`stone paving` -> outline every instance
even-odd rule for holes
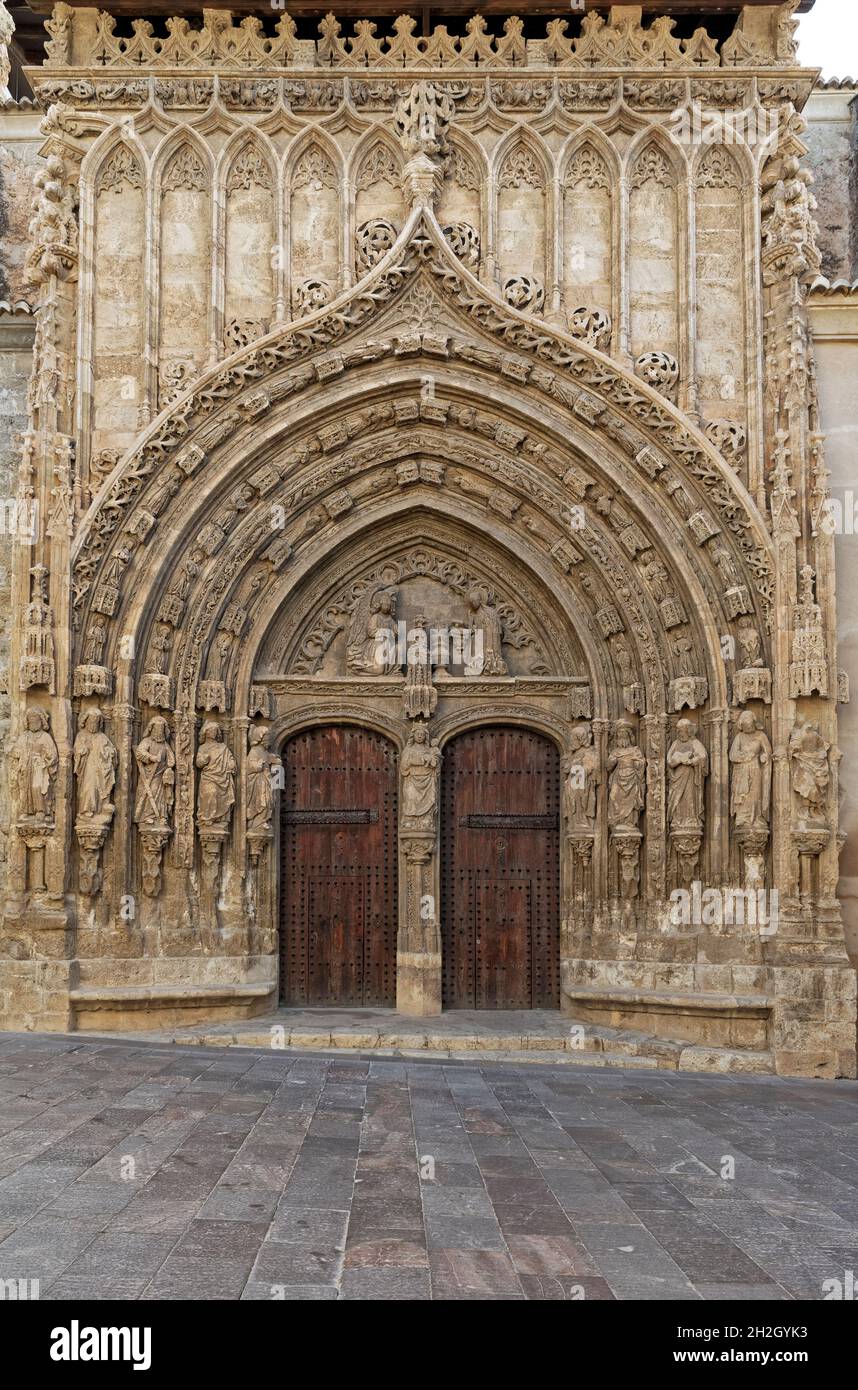
[[[648,1299],[819,1300],[824,1282],[858,1269],[858,1084],[506,1064],[502,1062],[391,1060],[364,1055],[195,1047],[42,1035],[0,1035],[0,1279],[39,1279],[41,1299]]]

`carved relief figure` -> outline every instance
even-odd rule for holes
[[[200,828],[226,826],[235,800],[235,778],[236,764],[233,754],[223,741],[222,730],[214,721],[209,721],[202,728],[199,747],[196,757],[196,766],[200,773],[197,811]]]
[[[743,711],[738,720],[737,731],[730,748],[729,757],[732,768],[731,813],[737,830],[746,829],[760,830],[768,827],[770,816],[771,768],[771,745],[766,734],[758,728],[754,715],[749,711]]]
[[[267,835],[271,832],[274,807],[274,783],[276,772],[283,767],[281,759],[268,748],[270,732],[265,726],[251,726],[248,735],[249,747],[245,770],[247,830],[249,834]]]
[[[592,832],[595,828],[597,789],[601,782],[598,752],[593,745],[593,735],[589,725],[581,724],[572,729],[571,736],[572,750],[564,787],[564,807],[568,831],[573,832]]]
[[[502,655],[503,632],[501,619],[495,607],[482,590],[472,589],[468,596],[468,605],[470,612],[470,626],[473,639],[470,651],[477,654],[469,664],[468,673],[494,676],[507,674],[507,667]]]
[[[138,781],[134,815],[135,822],[140,826],[164,827],[169,825],[173,806],[175,775],[175,757],[168,739],[168,727],[166,719],[161,716],[155,716],[149,721],[143,737],[134,750],[138,774]]]
[[[702,833],[704,817],[704,789],[708,768],[708,755],[705,747],[696,736],[696,725],[689,719],[679,719],[676,728],[676,737],[669,748],[667,758],[669,786],[668,799],[668,820],[671,831]]]
[[[58,767],[58,752],[50,731],[50,716],[42,709],[29,709],[26,714],[25,728],[15,741],[10,758],[10,779],[19,807],[19,817],[47,821],[52,818],[54,782]]]
[[[347,662],[349,672],[355,674],[391,674],[398,669],[396,649],[396,591],[389,589],[368,591],[358,599],[352,614],[347,643]]]
[[[615,741],[608,756],[607,765],[609,774],[608,821],[611,829],[636,829],[645,801],[646,757],[636,742],[634,726],[627,721],[622,720],[617,723]]]
[[[443,757],[438,743],[429,740],[428,730],[425,724],[417,723],[403,751],[401,759],[402,805],[403,816],[413,823],[431,826],[434,822],[437,800],[437,775]]]
[[[830,780],[829,744],[821,735],[816,725],[805,723],[796,726],[791,733],[788,748],[792,787],[795,797],[800,819],[818,825],[824,824]]]
[[[114,807],[110,799],[115,782],[118,757],[116,749],[102,728],[103,716],[99,708],[90,708],[81,715],[73,752],[74,771],[77,789],[77,811],[79,817],[98,819],[112,816]]]

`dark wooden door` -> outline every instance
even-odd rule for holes
[[[394,1006],[397,922],[396,835],[397,764],[395,747],[381,735],[351,726],[325,726],[301,733],[289,741],[284,751],[285,784],[281,802],[281,881],[280,998],[292,1006]]]
[[[442,824],[441,903],[444,1007],[452,1008],[521,1009],[559,1007],[559,841],[560,781],[559,755],[554,743],[540,735],[520,728],[486,727],[459,736],[445,748],[442,782]]]

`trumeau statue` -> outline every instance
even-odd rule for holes
[[[669,789],[668,796],[668,821],[671,830],[697,834],[702,833],[704,817],[704,790],[708,769],[708,755],[705,747],[696,736],[696,725],[689,719],[679,719],[676,728],[676,737],[670,746],[667,757]]]
[[[438,785],[438,771],[443,757],[438,743],[430,741],[427,726],[418,721],[401,755],[402,801],[403,817],[413,825],[431,827],[434,821],[437,804]]]
[[[114,809],[111,798],[115,783],[118,758],[117,750],[102,728],[103,716],[99,708],[89,708],[80,716],[79,729],[74,745],[74,769],[77,792],[77,813],[79,818],[98,819],[112,816]]]
[[[10,780],[18,800],[21,818],[47,821],[52,817],[54,786],[58,765],[58,752],[50,731],[50,719],[46,711],[33,708],[27,711],[24,731],[19,735],[12,748],[10,759]]]
[[[766,734],[758,728],[754,715],[749,711],[743,711],[739,716],[736,734],[731,745],[729,755],[732,771],[731,796],[731,813],[736,829],[766,830],[769,826],[772,761],[771,745]]]
[[[245,768],[247,833],[265,835],[271,832],[275,802],[274,791],[274,780],[278,770],[282,770],[282,762],[278,755],[268,748],[270,732],[266,727],[253,725],[248,731],[249,746]]]
[[[155,716],[149,721],[143,737],[135,748],[134,753],[138,774],[138,781],[134,815],[135,822],[141,827],[165,827],[169,825],[173,804],[175,776],[175,758],[168,739],[168,727],[166,719],[161,716]]]
[[[608,821],[611,829],[636,829],[645,804],[646,756],[636,743],[634,726],[623,719],[617,723],[615,739],[607,760],[609,792],[608,797]]]
[[[201,829],[212,827],[225,827],[228,822],[235,799],[235,760],[231,751],[224,742],[222,732],[218,724],[209,720],[201,729],[200,742],[196,757],[196,766],[200,773],[197,808],[198,822]]]

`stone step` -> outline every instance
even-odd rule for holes
[[[771,1054],[746,1050],[714,1048],[661,1039],[630,1029],[617,1029],[602,1025],[571,1023],[565,1032],[501,1032],[488,1027],[480,1033],[463,1034],[433,1019],[431,1027],[403,1027],[392,1019],[390,1026],[347,1026],[337,1029],[290,1028],[288,1019],[272,1014],[270,1023],[261,1027],[259,1019],[225,1026],[215,1031],[198,1028],[138,1035],[149,1041],[202,1047],[236,1047],[270,1051],[310,1051],[332,1055],[353,1052],[377,1058],[468,1061],[478,1064],[485,1061],[500,1061],[512,1064],[544,1064],[719,1072],[772,1073]]]

